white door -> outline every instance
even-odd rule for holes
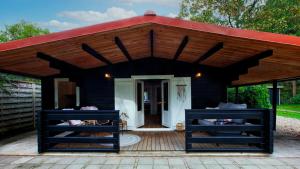
[[[137,118],[137,122],[136,120],[137,127],[140,127],[144,125],[144,82],[139,80],[137,80],[136,83],[136,102]]]
[[[170,115],[170,93],[169,95],[170,87],[169,80],[163,80],[161,83],[161,87],[162,103],[162,125],[166,127],[170,127],[171,120]]]

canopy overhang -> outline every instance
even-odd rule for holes
[[[264,32],[260,32],[249,30],[244,30],[165,17],[151,14],[86,27],[19,40],[9,42],[0,44],[0,70],[13,73],[42,77],[52,76],[60,73],[60,67],[67,67],[73,70],[89,69],[117,63],[135,60],[150,57],[155,57],[181,61],[214,67],[237,73],[237,78],[233,81],[232,85],[244,85],[286,79],[295,78],[300,76],[300,38],[298,37]]]

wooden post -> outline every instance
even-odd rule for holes
[[[239,101],[239,87],[235,87],[235,103],[238,103]]]
[[[273,124],[273,130],[276,130],[276,120],[277,104],[278,93],[277,86],[277,81],[275,81],[277,80],[273,81],[273,85],[272,96],[272,103],[273,117],[273,121],[274,119]]]

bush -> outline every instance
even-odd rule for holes
[[[293,97],[289,99],[289,104],[300,104],[300,94],[298,94]]]
[[[249,109],[250,108],[270,108],[271,106],[269,98],[270,98],[269,92],[266,86],[267,85],[257,85],[253,86],[239,87],[239,91],[238,100],[239,103],[246,103]],[[228,101],[230,102],[234,102],[235,100],[235,90],[234,88],[230,88],[229,90],[228,88]]]

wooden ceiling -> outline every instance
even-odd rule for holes
[[[292,78],[300,76],[300,38],[290,36],[228,28],[176,19],[157,16],[141,16],[134,18],[102,24],[58,33],[0,44],[0,70],[40,77],[48,76],[58,74],[60,71],[49,66],[49,62],[37,57],[38,52],[48,55],[56,59],[75,66],[82,69],[88,69],[127,61],[130,59],[135,60],[153,56],[172,60],[173,59],[186,62],[206,65],[225,69],[229,66],[256,55],[267,50],[273,50],[273,55],[260,60],[260,64],[249,69],[247,74],[240,75],[238,80],[234,81],[232,85],[243,85],[268,81]],[[107,62],[96,58],[82,48],[83,43],[87,45]],[[153,53],[150,51],[153,46]],[[199,63],[199,58],[202,58]]]

